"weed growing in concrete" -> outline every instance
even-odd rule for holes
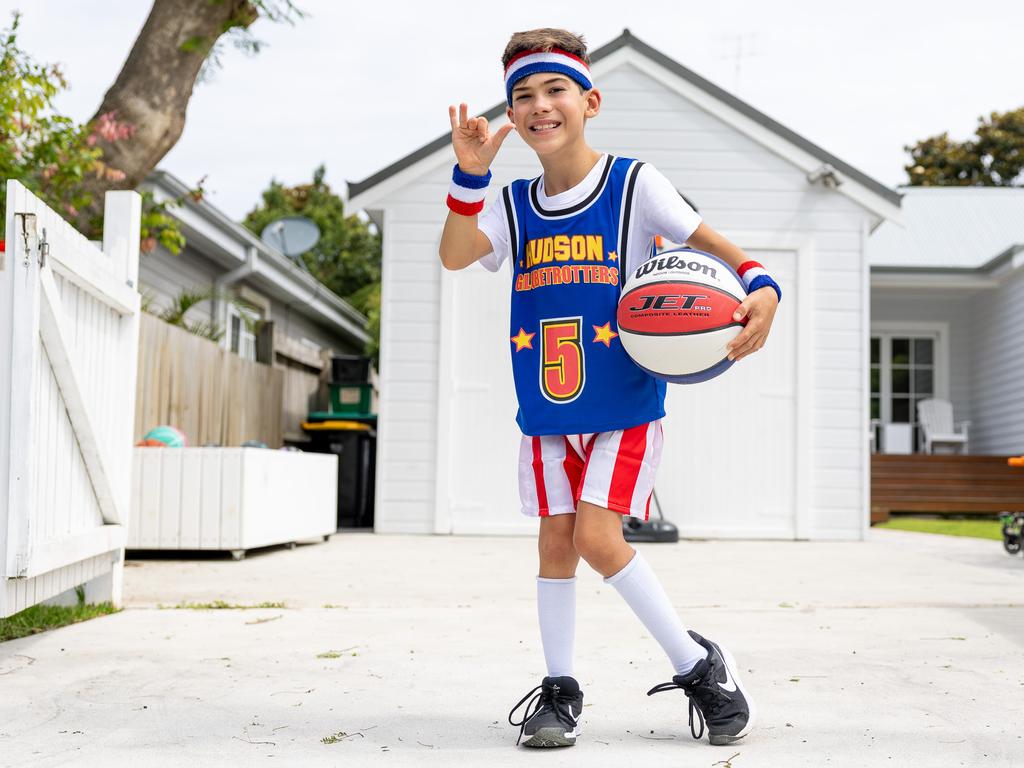
[[[158,603],[158,609],[179,609],[202,610],[231,609],[247,610],[249,609],[272,608],[282,609],[287,607],[284,602],[263,602],[256,604],[230,604],[221,600],[217,600],[207,603],[192,603],[182,602],[172,606],[166,606]]]
[[[84,588],[78,587],[76,591],[79,603],[75,606],[35,605],[0,621],[0,642],[11,640],[36,634],[101,616],[119,612],[110,602],[95,604],[85,604]]]

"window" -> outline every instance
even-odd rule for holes
[[[227,309],[229,332],[228,344],[230,350],[244,359],[256,361],[256,346],[255,325],[261,318],[256,311],[240,307],[229,303]]]
[[[920,439],[917,417],[917,404],[924,399],[946,395],[939,392],[937,371],[940,336],[938,331],[894,332],[873,332],[871,339],[870,360],[870,417],[873,423],[910,423],[913,429],[913,450],[918,451]]]

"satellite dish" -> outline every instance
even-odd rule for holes
[[[320,239],[320,231],[316,224],[309,218],[300,216],[288,216],[276,220],[265,226],[261,233],[261,239],[264,243],[289,257],[294,259],[313,248]]]

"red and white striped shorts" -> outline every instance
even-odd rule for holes
[[[560,436],[523,436],[520,449],[519,470],[519,483],[523,514],[529,516],[545,516],[575,513],[577,503],[582,500],[633,517],[647,521],[656,472],[661,456],[663,441],[661,419],[622,430],[591,434]]]

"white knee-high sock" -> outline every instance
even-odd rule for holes
[[[542,643],[548,672],[548,676],[573,676],[573,652],[575,632],[576,598],[576,577],[565,579],[544,578],[537,576],[537,596],[538,612]]]
[[[706,650],[690,637],[669,600],[657,577],[638,551],[622,570],[603,580],[614,586],[643,624],[667,654],[678,676],[690,672],[698,661],[706,657]]]

